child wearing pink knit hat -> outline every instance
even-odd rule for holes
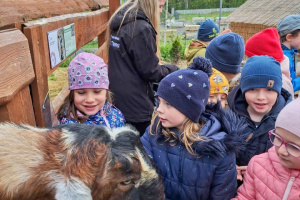
[[[123,114],[117,108],[112,105],[112,101],[111,94],[108,89],[109,85],[107,66],[101,58],[91,53],[87,53],[83,52],[74,57],[70,63],[68,68],[69,94],[65,99],[63,104],[58,111],[58,119],[61,124],[81,123],[99,125],[104,125],[110,128],[123,127],[125,122]]]
[[[261,154],[253,157],[249,162],[242,186],[238,190],[238,195],[233,199],[238,200],[250,199],[257,200],[270,199],[275,200],[300,199],[300,130],[300,99],[298,98],[284,107],[279,114],[276,121],[274,130],[269,131],[270,142],[275,146],[270,148],[267,153]]]

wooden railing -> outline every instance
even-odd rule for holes
[[[65,89],[51,102],[49,96],[48,77],[56,70],[60,63],[51,69],[50,63],[47,34],[49,32],[73,23],[75,27],[76,49],[80,49],[85,44],[98,37],[98,45],[99,49],[96,53],[105,57],[107,54],[104,43],[105,33],[109,18],[120,5],[120,0],[109,0],[109,8],[103,8],[94,11],[69,14],[65,14],[53,17],[45,18],[20,24],[20,22],[16,22],[14,27],[21,29],[5,29],[0,32],[0,58],[2,62],[0,64],[0,122],[8,121],[18,123],[24,123],[41,127],[48,127],[55,124],[55,113],[69,91]],[[4,27],[12,27],[6,25]]]

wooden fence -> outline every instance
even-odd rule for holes
[[[87,12],[79,12],[70,14],[68,9],[64,14],[58,16],[23,22],[18,21],[8,25],[3,23],[0,29],[0,103],[0,122],[6,122],[23,123],[43,127],[48,127],[55,124],[55,113],[69,90],[65,89],[51,102],[49,96],[48,77],[56,70],[60,63],[51,69],[50,63],[47,32],[58,29],[70,24],[74,23],[75,30],[76,46],[77,50],[97,36],[99,49],[96,53],[107,59],[107,53],[104,42],[105,32],[109,18],[120,5],[120,0],[109,0],[109,8],[105,6],[99,9],[94,11],[96,1],[90,1],[86,0],[82,2],[90,3],[90,8],[88,4],[84,4],[83,7],[89,9],[93,8],[93,11]],[[67,0],[56,5],[62,8],[68,3],[75,0]],[[22,4],[22,0],[17,1]]]

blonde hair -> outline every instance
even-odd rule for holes
[[[118,34],[123,24],[126,15],[131,14],[135,14],[135,18],[136,18],[138,10],[142,10],[149,19],[157,33],[156,38],[157,51],[156,54],[160,60],[159,30],[159,18],[158,1],[160,0],[128,0],[128,1],[119,7],[111,17],[108,23],[108,26],[106,32],[106,41],[107,49],[111,48],[110,47],[111,31],[110,27],[111,23],[116,15],[123,9],[128,6],[128,8],[124,14],[122,21],[120,24],[119,29],[117,34]]]
[[[201,136],[198,134],[203,126],[205,122],[196,123],[191,120],[187,117],[186,119],[182,125],[182,133],[180,133],[180,138],[178,138],[176,134],[169,129],[167,128],[162,127],[160,121],[158,121],[158,113],[156,112],[153,117],[151,121],[150,130],[150,134],[153,135],[158,134],[159,129],[160,125],[162,128],[161,127],[162,134],[166,137],[165,142],[168,142],[171,146],[175,146],[179,140],[180,141],[183,142],[187,150],[191,155],[198,156],[194,151],[192,147],[192,145],[196,142],[205,141],[205,137]]]
[[[70,90],[70,92],[65,98],[63,103],[60,107],[57,113],[57,119],[60,120],[63,118],[70,118],[70,115],[73,115],[73,120],[74,118],[77,122],[82,123],[89,118],[88,117],[84,115],[83,117],[78,116],[77,112],[78,110],[74,103],[74,90]],[[107,103],[108,101],[111,105],[113,101],[113,96],[111,92],[108,90],[107,89],[106,97]]]

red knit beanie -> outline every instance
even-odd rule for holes
[[[255,55],[265,55],[270,56],[277,60],[279,62],[280,62],[284,59],[283,52],[281,48],[281,46],[279,36],[277,31],[276,28],[269,28],[257,33],[250,38],[249,39],[246,43],[245,48],[245,54],[249,57],[251,57]]]

